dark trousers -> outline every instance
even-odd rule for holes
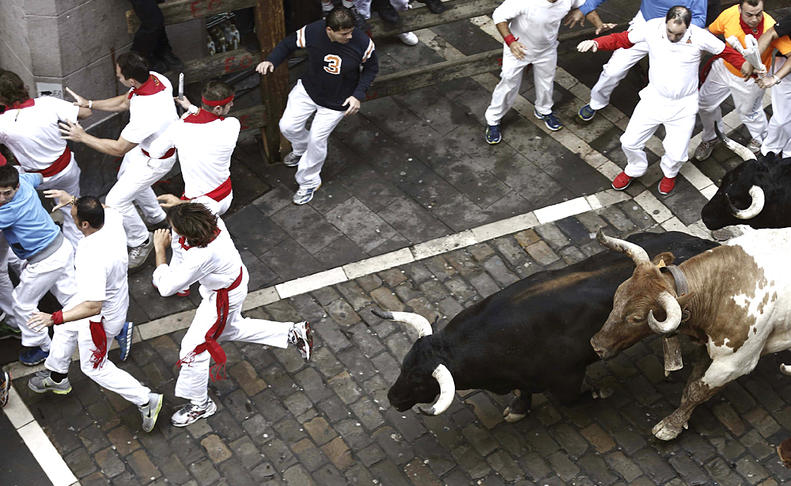
[[[136,33],[133,40],[132,49],[133,50],[147,57],[151,62],[155,58],[159,58],[162,54],[171,50],[165,30],[164,17],[158,5],[157,0],[130,0],[134,10],[141,22],[141,26]]]

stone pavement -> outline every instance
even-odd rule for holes
[[[561,267],[602,250],[589,236],[601,226],[610,234],[623,235],[640,230],[661,230],[652,216],[631,200],[604,208],[303,295],[255,309],[249,316],[282,320],[310,319],[317,335],[314,358],[306,364],[294,349],[267,350],[255,345],[226,344],[228,379],[210,384],[210,392],[220,408],[216,415],[182,430],[168,425],[168,418],[180,402],[173,395],[178,345],[183,331],[134,344],[132,358],[121,366],[166,395],[166,404],[154,433],[142,433],[136,408],[113,394],[103,392],[75,369],[71,374],[74,391],[66,397],[36,395],[27,389],[24,378],[14,382],[19,393],[82,484],[268,484],[496,485],[501,484],[670,484],[777,484],[791,477],[776,458],[772,446],[787,436],[791,421],[791,384],[779,375],[776,355],[764,358],[756,371],[735,383],[695,412],[688,429],[677,440],[667,443],[654,440],[649,428],[677,405],[687,371],[663,379],[660,342],[655,338],[634,346],[615,359],[590,366],[591,379],[615,388],[614,395],[605,400],[584,399],[578,406],[562,407],[551,396],[537,395],[532,413],[520,423],[504,423],[500,414],[510,398],[474,390],[459,393],[449,411],[438,417],[425,417],[409,411],[400,414],[389,406],[385,393],[398,374],[400,360],[412,344],[412,335],[395,323],[380,320],[370,312],[373,307],[420,312],[441,328],[459,311],[524,276],[543,269]]]
[[[791,393],[777,370],[778,357],[766,357],[756,370],[698,409],[681,438],[666,444],[653,440],[649,429],[678,403],[685,371],[665,381],[661,372],[661,344],[656,340],[634,346],[616,359],[591,366],[588,375],[617,389],[611,398],[563,408],[551,396],[537,397],[532,414],[518,424],[505,424],[499,414],[510,398],[478,391],[460,392],[451,408],[439,418],[392,410],[385,395],[413,338],[404,330],[369,313],[373,306],[421,312],[442,327],[461,309],[537,270],[560,267],[601,251],[590,235],[599,227],[621,237],[638,230],[683,230],[707,236],[699,221],[700,209],[715,188],[711,183],[740,161],[720,146],[706,163],[688,163],[671,197],[659,198],[655,185],[660,176],[656,165],[626,192],[631,199],[621,201],[609,191],[609,180],[625,164],[618,142],[633,107],[640,74],[632,73],[613,96],[613,104],[586,126],[574,121],[575,110],[586,100],[604,57],[573,55],[565,45],[556,82],[556,111],[568,127],[551,134],[532,115],[532,80],[528,73],[515,110],[504,121],[505,142],[493,147],[484,144],[482,115],[497,77],[492,73],[365,103],[359,115],[343,121],[331,138],[323,186],[309,206],[292,206],[293,169],[262,163],[254,143],[241,143],[234,158],[235,206],[225,219],[251,273],[251,291],[274,293],[276,302],[252,308],[248,315],[283,320],[310,319],[316,331],[315,357],[306,365],[294,350],[266,350],[254,345],[228,344],[228,379],[210,385],[220,410],[214,417],[185,429],[172,428],[167,421],[180,402],[173,397],[178,344],[185,331],[162,332],[135,344],[132,358],[121,366],[167,396],[160,423],[152,434],[142,434],[136,410],[117,396],[100,390],[75,368],[71,376],[75,392],[65,397],[33,396],[20,376],[13,384],[81,484],[442,484],[778,484],[789,478],[771,448],[788,434]],[[599,203],[586,211],[457,250],[287,298],[279,298],[274,285],[490,223],[591,194]],[[378,42],[384,72],[411,65],[426,64],[498,47],[489,19],[481,18],[418,32],[422,42],[412,49],[384,40]],[[196,307],[198,297],[161,299],[151,286],[150,267],[132,276],[132,319],[139,323],[160,319],[160,326],[184,327],[166,317]],[[651,162],[657,160],[662,147],[656,137],[649,145]],[[745,140],[743,127],[731,135]],[[725,120],[736,128],[731,112]]]

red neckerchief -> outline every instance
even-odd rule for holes
[[[178,240],[179,245],[185,250],[188,250],[193,247],[191,246],[187,243],[185,236],[180,236]],[[220,228],[216,228],[213,234],[213,235],[212,239],[208,242],[210,243],[216,239],[217,237],[221,232]]]
[[[209,123],[216,120],[223,120],[224,117],[216,115],[202,108],[196,114],[192,114],[184,118],[184,122],[187,123],[202,124]]]
[[[757,39],[763,34],[764,28],[764,18],[763,15],[759,23],[755,29],[749,26],[745,23],[739,14],[739,22],[741,27],[745,34],[752,34]]]
[[[20,103],[20,102],[17,101],[8,107],[8,109],[21,109],[29,107],[34,106],[35,100],[31,98],[30,98]]]
[[[149,78],[143,84],[136,88],[132,88],[128,95],[128,98],[131,99],[133,95],[141,95],[139,96],[151,95],[165,90],[165,86],[157,77],[153,75],[149,75]]]

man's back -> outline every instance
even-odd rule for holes
[[[46,96],[31,100],[29,105],[22,108],[8,110],[0,116],[0,142],[8,146],[14,154],[22,167],[27,171],[41,170],[46,168],[62,154],[66,147],[66,142],[61,136],[58,126],[58,120],[76,122],[79,108],[71,103],[52,97]]]

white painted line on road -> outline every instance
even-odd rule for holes
[[[445,253],[461,248],[473,245],[478,242],[471,230],[466,230],[461,232],[441,237],[422,243],[417,244],[413,246],[412,250],[415,260],[419,260]]]
[[[534,212],[539,222],[543,224],[555,221],[586,212],[592,209],[585,197],[579,197],[574,199],[536,210]]]
[[[539,224],[538,219],[533,212],[512,217],[492,223],[486,224],[478,227],[471,230],[477,241],[482,242],[518,232],[535,226]]]
[[[78,484],[77,479],[30,412],[13,386],[9,389],[9,402],[3,410],[14,428],[20,436],[42,469],[54,486],[67,486]]]
[[[410,263],[414,261],[414,256],[408,247],[395,251],[356,262],[347,264],[342,267],[348,278],[351,280],[367,275],[386,270],[405,264]]]
[[[672,218],[673,216],[672,212],[655,197],[649,190],[645,190],[632,199],[640,206],[658,223],[662,223]]]
[[[349,280],[341,267],[335,267],[335,268],[286,282],[275,286],[277,292],[281,299],[310,292],[326,286],[334,285]]]

